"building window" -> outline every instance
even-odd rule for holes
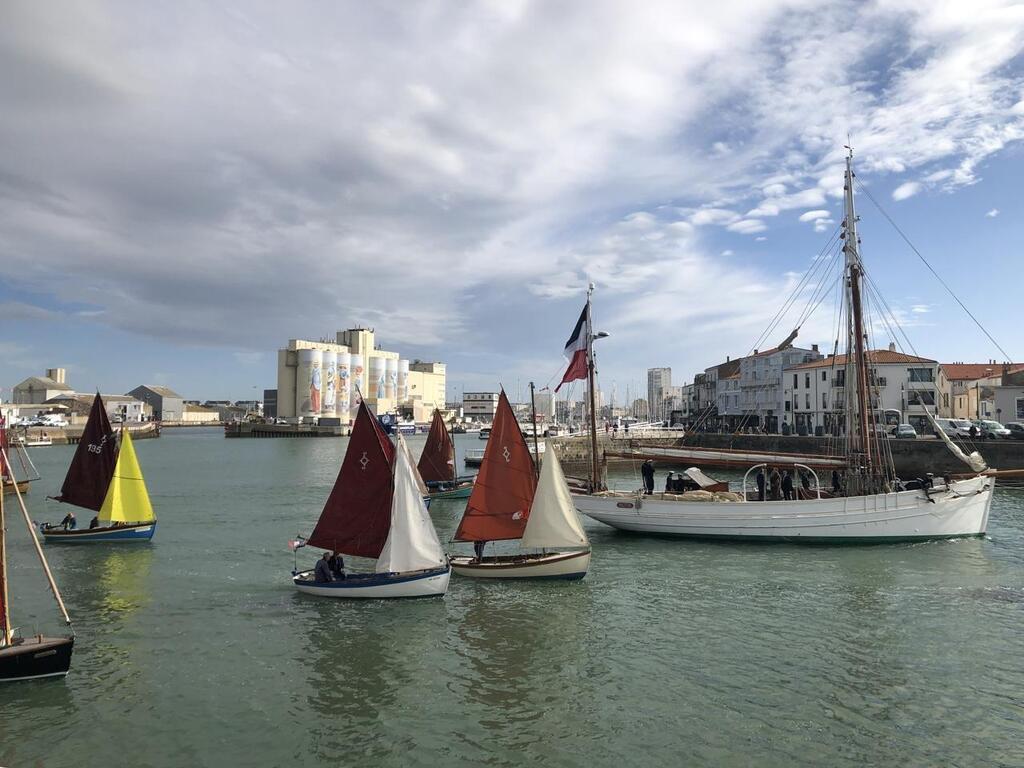
[[[822,382],[828,381],[827,380],[827,371],[822,370],[821,374],[821,378]]]
[[[807,410],[811,409],[811,397],[809,393],[805,393],[805,402]]]
[[[810,374],[808,373],[806,374],[805,375],[805,388],[809,389],[810,387]]]
[[[793,387],[794,389],[798,388],[798,374],[793,374]]]
[[[1024,398],[1016,398],[1016,418],[1019,420],[1024,420]]]
[[[929,382],[933,381],[933,370],[930,368],[908,368],[908,380],[911,382]]]
[[[823,410],[827,410],[827,393],[822,393],[822,408]]]
[[[785,402],[785,411],[789,412],[791,409],[791,403],[788,399]]]
[[[915,406],[919,406],[923,405],[930,406],[935,406],[935,401],[934,392],[929,390],[921,391],[910,390],[907,394],[907,399],[908,405]]]

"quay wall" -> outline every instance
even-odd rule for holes
[[[44,434],[49,437],[53,445],[78,444],[84,430],[84,425],[75,425],[64,428],[44,427],[31,427],[27,429],[27,435],[30,440],[41,438]],[[128,428],[133,440],[155,438],[159,437],[159,429],[156,423],[150,422],[143,424],[130,424]],[[19,427],[8,429],[9,438],[26,435],[26,430]],[[116,433],[120,429],[120,425],[112,425]]]

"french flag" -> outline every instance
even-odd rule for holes
[[[568,367],[560,383],[555,389],[556,393],[563,384],[577,380],[587,378],[588,363],[587,356],[587,336],[590,332],[588,318],[588,306],[585,306],[564,349],[564,353],[569,362]]]

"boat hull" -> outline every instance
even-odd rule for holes
[[[74,642],[74,638],[63,637],[59,638],[37,636],[0,649],[0,682],[8,682],[65,676],[69,671]]]
[[[58,528],[41,528],[41,532],[45,541],[49,543],[88,543],[111,542],[144,542],[152,539],[157,525],[156,521],[109,527],[88,528],[69,530],[65,530]]]
[[[2,486],[2,491],[4,495],[14,495],[18,492],[25,494],[29,492],[30,485],[30,481],[21,481],[16,483],[9,481],[3,481]]]
[[[928,496],[921,490],[866,496],[790,501],[745,502],[703,502],[664,500],[654,497],[613,495],[605,496],[574,496],[574,502],[579,512],[617,529],[640,533],[689,537],[838,543],[842,542],[879,543],[983,535],[986,530],[995,482],[992,478],[976,477],[933,488]]]
[[[583,579],[589,568],[591,554],[589,550],[538,554],[485,557],[481,559],[465,556],[450,557],[452,569],[458,575],[478,578],[499,579],[551,579],[574,580]]]
[[[473,483],[469,482],[452,489],[444,490],[430,493],[425,498],[426,500],[445,499],[454,499],[469,498],[473,489]]]
[[[301,592],[322,597],[349,599],[376,599],[409,598],[442,596],[446,593],[452,569],[447,567],[423,571],[391,574],[352,574],[342,580],[325,583],[315,582],[313,570],[293,574],[293,584]]]

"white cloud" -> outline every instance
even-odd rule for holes
[[[732,223],[727,226],[728,230],[742,234],[752,234],[764,231],[767,229],[766,225],[761,221],[757,219],[745,219]]]
[[[808,211],[800,215],[798,220],[801,222],[808,222],[831,217],[830,216],[830,212],[826,210],[821,209],[815,210]]]
[[[733,211],[719,208],[704,208],[695,212],[691,217],[690,221],[693,225],[698,226],[713,224],[729,224],[739,220],[740,216]]]
[[[990,218],[994,218],[998,216],[1000,212],[998,208],[993,208],[986,213],[985,216]]]
[[[897,201],[903,200],[915,195],[921,190],[922,186],[919,182],[910,181],[912,182],[906,182],[898,186],[892,193],[892,198]]]

